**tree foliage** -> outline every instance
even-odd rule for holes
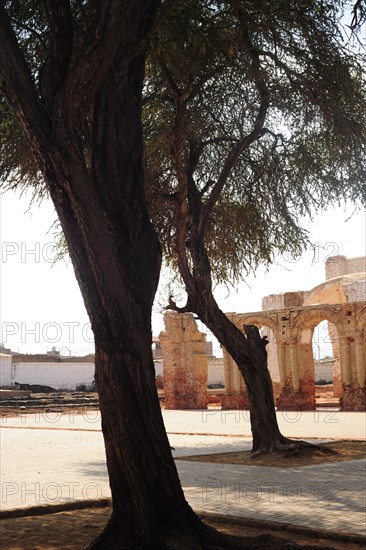
[[[236,280],[262,262],[271,262],[276,254],[285,252],[297,257],[308,243],[307,234],[301,227],[301,218],[334,203],[349,200],[359,207],[366,204],[366,130],[365,54],[354,39],[346,41],[341,18],[346,7],[346,2],[275,2],[180,2],[170,11],[164,26],[158,28],[153,38],[148,66],[144,115],[146,143],[146,160],[150,209],[168,261],[176,266],[178,241],[184,244],[191,270],[190,244],[194,226],[197,238],[203,238],[216,281]]]
[[[49,0],[42,2],[9,0],[0,3],[0,87],[4,95],[0,107],[2,141],[0,175],[6,185],[31,184],[42,193],[46,184],[65,234],[75,272],[92,325],[96,346],[96,378],[114,510],[106,528],[90,548],[203,548],[224,547],[223,537],[203,525],[185,501],[161,416],[151,350],[151,310],[160,272],[161,250],[149,217],[154,219],[168,259],[177,263],[195,310],[218,334],[248,380],[247,387],[258,409],[253,450],[287,448],[289,443],[278,431],[264,344],[252,327],[246,327],[247,338],[229,322],[212,299],[210,255],[217,280],[239,277],[243,267],[247,269],[283,250],[297,252],[306,238],[296,218],[316,206],[341,197],[364,201],[365,94],[360,55],[346,50],[338,25],[338,14],[346,2],[274,0],[269,2],[229,1],[91,0]],[[147,179],[143,175],[141,109],[145,71],[145,130]],[[354,33],[365,16],[357,6],[351,25]],[[150,57],[146,59],[146,48],[152,35]],[[150,217],[146,208],[145,190],[149,197]],[[267,426],[266,442],[259,438]]]

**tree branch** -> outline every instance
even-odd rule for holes
[[[364,0],[357,0],[354,5],[352,11],[353,18],[352,19],[351,23],[349,27],[353,33],[354,32],[360,28],[362,24],[366,21],[366,6]]]
[[[49,133],[50,129],[50,121],[45,110],[41,104],[37,93],[34,84],[30,70],[22,53],[9,19],[4,7],[3,3],[0,3],[0,85],[1,89],[9,101],[23,130],[27,133],[31,143],[37,142],[38,145],[42,143]]]
[[[72,52],[73,42],[73,23],[69,0],[48,0],[47,4],[49,8],[48,12],[50,28],[50,41],[51,45],[49,53],[40,72],[40,90],[47,106],[50,110],[57,90],[62,88],[65,80]]]
[[[98,88],[105,79],[113,64],[117,64],[113,70],[119,71],[121,64],[125,64],[137,55],[145,47],[147,38],[151,29],[152,16],[162,0],[136,0],[132,2],[123,2],[119,0],[105,0],[99,4],[99,11],[89,39],[80,50],[78,57],[67,78],[61,106],[63,112],[71,118],[77,112],[80,118],[89,107],[90,102]]]
[[[185,306],[181,307],[177,306],[176,302],[174,301],[172,296],[169,296],[168,303],[168,305],[163,309],[168,310],[170,310],[175,311],[179,313],[184,313],[191,312],[192,308],[188,297],[187,302]]]
[[[239,7],[238,12],[238,18],[241,26],[244,48],[252,60],[251,70],[260,99],[260,103],[255,121],[251,132],[245,136],[243,136],[236,146],[232,148],[226,159],[220,174],[212,190],[210,195],[203,208],[199,225],[198,235],[204,235],[209,217],[223,189],[232,170],[242,153],[255,141],[261,137],[261,133],[264,125],[269,104],[269,94],[267,85],[261,69],[258,51],[251,42],[244,12]]]
[[[46,44],[41,34],[36,30],[22,21],[19,20],[13,16],[12,15],[11,20],[15,26],[21,29],[25,30],[36,37],[36,38],[40,43],[45,50],[46,48]]]
[[[177,99],[181,96],[181,92],[170,71],[167,65],[162,56],[156,53],[156,50],[155,53],[161,69],[168,83],[171,90]]]

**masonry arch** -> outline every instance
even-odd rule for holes
[[[357,315],[356,328],[356,330],[360,331],[361,330],[366,330],[366,306],[360,310]]]
[[[322,321],[326,320],[334,325],[339,333],[343,331],[343,321],[341,315],[332,308],[328,307],[320,307],[318,306],[313,308],[309,307],[301,311],[294,320],[290,329],[292,338],[299,339],[301,338],[301,333],[305,330],[314,330],[315,326]]]
[[[252,324],[256,326],[260,329],[263,327],[268,327],[272,332],[276,340],[279,340],[280,331],[277,320],[277,317],[275,320],[272,316],[259,313],[255,314],[251,314],[245,315],[237,315],[235,319],[235,325],[243,331],[243,324]]]
[[[312,395],[318,405],[325,399],[340,399],[343,393],[343,383],[341,371],[341,365],[339,337],[343,332],[343,328],[344,324],[341,315],[331,307],[320,307],[318,306],[313,308],[309,307],[299,313],[292,327],[292,336],[297,343],[298,354],[301,358],[300,373],[302,388],[306,388],[309,399]],[[314,357],[314,347],[316,346],[320,350],[323,343],[322,338],[325,333],[315,342],[317,335],[317,327],[321,326],[324,321],[328,322],[329,343],[331,344],[331,350],[332,360],[326,364],[316,360]],[[333,384],[323,388],[315,385],[315,382],[320,380],[329,381],[328,373],[329,369],[331,372],[331,377]],[[326,373],[321,374],[322,369]],[[338,401],[334,401],[335,406]]]

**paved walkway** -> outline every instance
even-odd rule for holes
[[[289,469],[190,462],[177,459],[176,464],[187,500],[195,510],[277,521],[317,528],[346,531],[351,533],[366,534],[365,503],[366,460],[361,460]],[[54,504],[73,500],[103,498],[110,495],[99,413],[86,410],[84,415],[50,413],[41,415],[31,415],[1,419],[1,506],[2,510],[45,504]],[[172,452],[176,458],[194,454],[202,454],[249,449],[251,445],[249,422],[244,420],[246,413],[211,411],[163,411],[164,419],[171,443],[177,450]],[[293,423],[296,413],[287,413],[287,420],[278,412],[279,420],[283,434],[294,437],[319,438],[323,440],[349,438],[362,439],[365,435],[365,416],[361,413],[332,413],[322,412],[297,413],[298,420]]]

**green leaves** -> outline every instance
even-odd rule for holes
[[[309,241],[298,220],[329,203],[350,200],[359,206],[365,205],[366,90],[363,66],[364,54],[346,44],[339,18],[348,3],[304,0],[300,2],[276,1],[267,2],[232,1],[226,2],[186,2],[177,4],[153,37],[151,55],[147,76],[147,100],[144,108],[147,185],[152,217],[161,236],[165,253],[173,262],[177,251],[177,231],[185,231],[187,263],[194,262],[193,244],[202,239],[203,218],[209,207],[209,220],[204,233],[204,245],[209,255],[214,276],[218,281],[235,280],[262,262],[268,263],[281,251],[297,256]]]

